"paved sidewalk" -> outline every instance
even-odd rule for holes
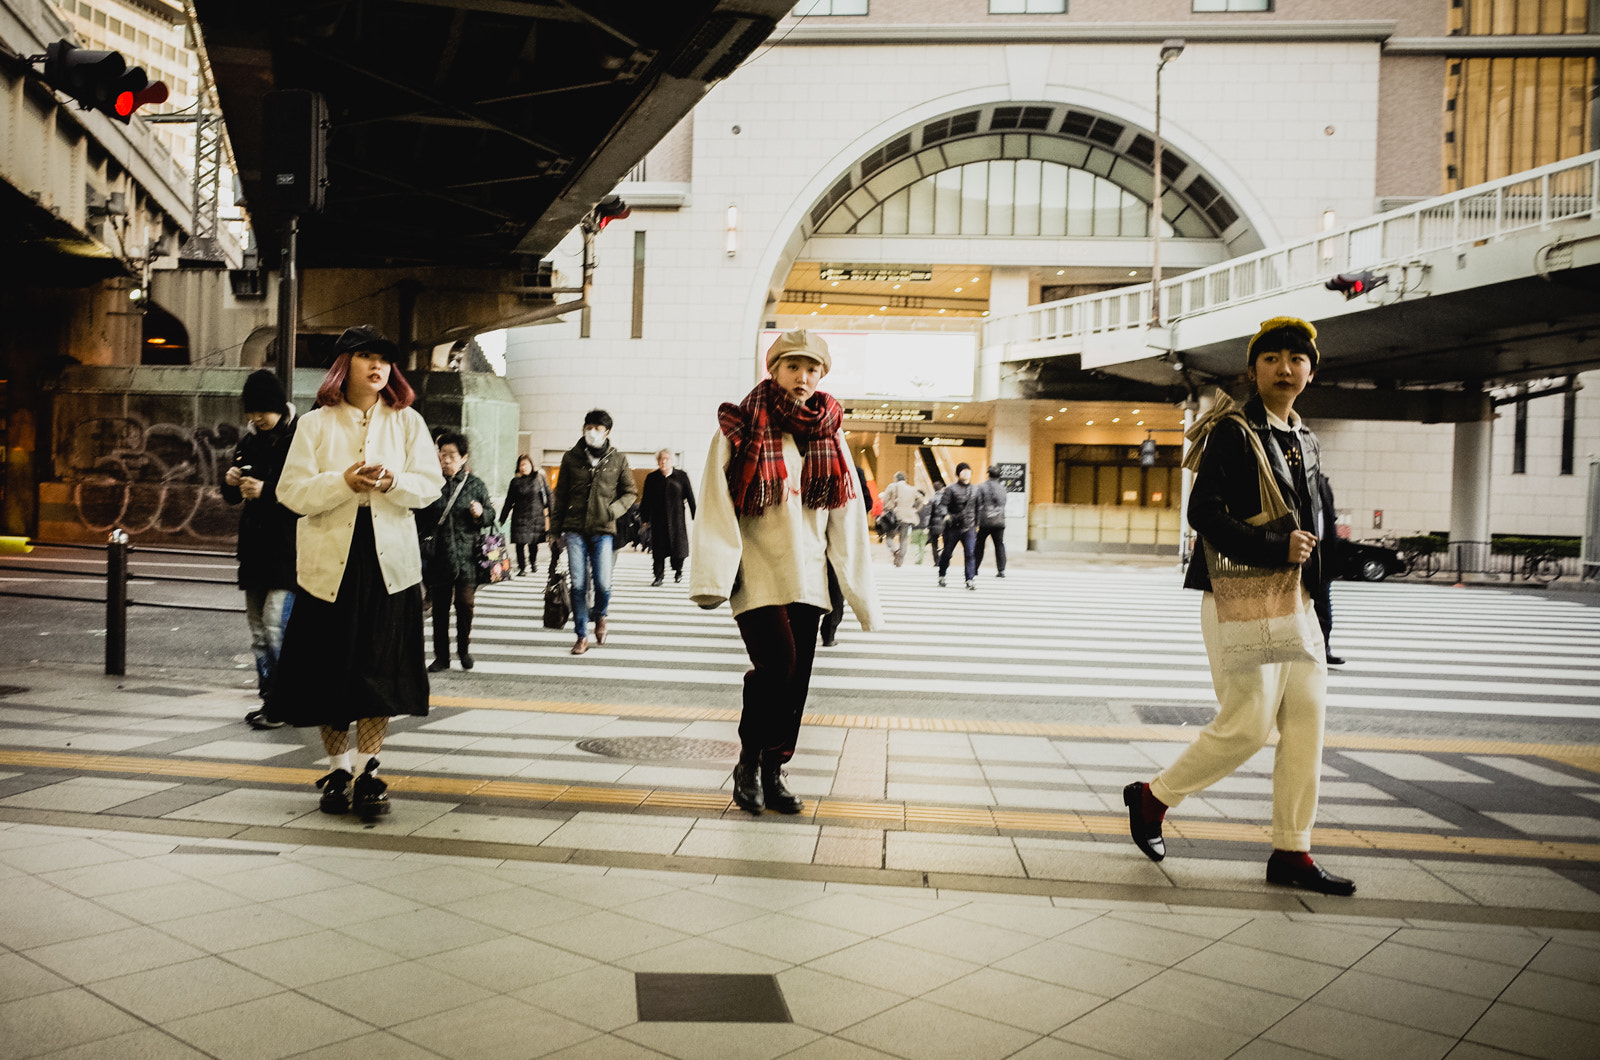
[[[0,918],[0,1056],[134,1056],[761,1057],[1592,1056],[1600,1005],[1600,759],[1592,746],[1330,737],[1318,855],[1361,886],[1353,900],[1300,895],[1263,882],[1271,751],[1171,819],[1168,860],[1152,865],[1128,842],[1119,789],[1178,754],[1193,729],[826,716],[810,718],[789,779],[808,799],[803,816],[754,819],[730,806],[726,782],[736,720],[716,708],[436,699],[431,717],[397,722],[382,756],[396,810],[376,826],[317,813],[312,780],[326,770],[304,732],[251,732],[239,721],[252,698],[236,691],[38,667],[7,675],[0,699],[0,873],[10,898]],[[652,979],[651,974],[757,977],[702,982]],[[726,1012],[680,1010],[695,999],[728,1002]]]

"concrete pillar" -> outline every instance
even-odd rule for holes
[[[1031,305],[1030,268],[1014,266],[996,266],[991,269],[989,311],[991,320],[1022,312]],[[1001,396],[1001,359],[1005,348],[1003,343],[979,350],[978,377],[975,381],[974,400],[992,400]]]
[[[1491,473],[1493,410],[1489,395],[1482,393],[1479,419],[1455,423],[1452,474],[1451,510],[1449,531],[1450,549],[1449,564],[1456,564],[1459,543],[1480,543],[1460,548],[1463,569],[1486,566],[1491,532],[1490,522]]]
[[[1030,510],[1029,499],[1036,483],[1033,476],[1039,470],[1031,467],[1031,443],[1032,427],[1030,402],[1020,399],[1002,399],[994,404],[989,453],[990,464],[1020,464],[1023,472],[1023,489],[1019,492],[1007,492],[1007,525],[1026,527]],[[980,474],[974,477],[981,481],[984,476]]]

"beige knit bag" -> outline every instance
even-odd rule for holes
[[[1300,566],[1254,567],[1228,558],[1202,537],[1217,617],[1216,641],[1221,667],[1227,670],[1244,670],[1272,664],[1312,661],[1322,663],[1325,657],[1321,631],[1303,585]],[[1261,506],[1260,513],[1245,520],[1250,525],[1285,533],[1299,528],[1292,512],[1288,507],[1273,476],[1262,443],[1242,414],[1229,408],[1208,419],[1206,433],[1224,418],[1241,423],[1256,455]]]

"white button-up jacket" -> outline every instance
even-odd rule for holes
[[[380,400],[373,408],[370,422],[363,430],[361,412],[347,403],[314,409],[301,420],[277,487],[277,500],[302,515],[297,528],[298,584],[312,595],[330,602],[336,599],[348,560],[354,525],[363,496],[369,501],[378,558],[386,589],[392,595],[421,581],[421,563],[413,511],[437,499],[444,484],[436,449],[424,419],[413,409],[394,409]],[[381,463],[394,475],[394,485],[386,492],[355,493],[344,480],[344,471],[356,462]]]

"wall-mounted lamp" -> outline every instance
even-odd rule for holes
[[[726,222],[725,245],[726,255],[731,258],[737,255],[738,244],[738,234],[737,230],[738,216],[738,209],[736,205],[730,204],[727,210]]]

